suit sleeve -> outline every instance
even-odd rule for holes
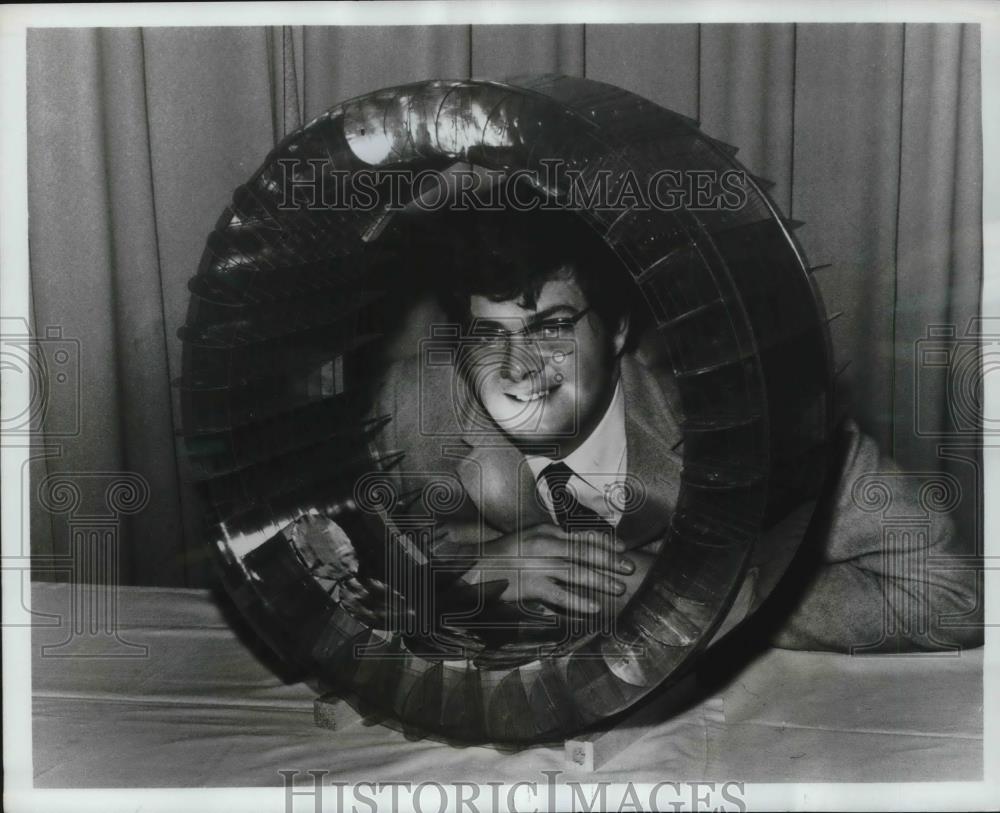
[[[852,420],[843,426],[842,461],[831,492],[775,598],[792,604],[771,642],[781,648],[854,652],[942,651],[981,645],[983,613],[977,590],[979,574],[970,546],[962,546],[947,510],[957,499],[957,483],[944,476],[907,474],[889,457],[880,453],[874,440],[862,433]]]
[[[421,379],[418,357],[409,357],[390,366],[376,392],[371,413],[372,417],[389,416],[389,420],[373,441],[376,450],[383,454],[403,452],[400,463],[383,473],[397,497],[419,499],[414,496],[438,480],[454,486],[454,461],[442,454],[441,448],[453,443],[460,435],[457,425],[448,411],[447,392],[442,390],[441,381],[435,381],[433,395],[423,400],[442,407],[421,420],[419,387]],[[484,535],[478,513],[463,491],[462,498],[452,510],[436,516],[435,537],[429,548],[431,555],[442,560],[464,560],[469,550],[489,538],[489,534]],[[430,430],[421,423],[432,423]]]

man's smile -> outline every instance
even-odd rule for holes
[[[487,336],[490,330],[512,334],[514,325],[550,325],[536,328],[531,338],[504,339],[502,351],[487,342],[491,353],[483,355],[469,372],[469,382],[490,419],[516,443],[558,442],[560,450],[566,455],[588,435],[608,407],[618,379],[617,355],[624,341],[627,320],[621,319],[613,335],[603,320],[593,313],[573,273],[560,271],[542,284],[529,308],[519,299],[498,300],[477,293],[469,297],[469,320]]]
[[[554,381],[547,385],[540,383],[524,387],[520,387],[504,392],[507,397],[522,403],[532,402],[547,396],[559,387],[561,382]]]

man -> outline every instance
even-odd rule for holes
[[[581,619],[613,616],[638,588],[663,539],[677,501],[683,457],[676,399],[668,371],[642,343],[644,327],[631,285],[610,273],[616,258],[575,215],[562,212],[471,213],[457,218],[435,259],[458,273],[447,275],[442,299],[448,318],[462,327],[446,363],[421,352],[391,367],[373,412],[392,416],[377,445],[407,452],[395,482],[400,493],[413,490],[412,477],[439,476],[457,482],[460,493],[437,518],[441,531],[430,558],[461,572],[461,583],[492,586],[492,597],[544,625],[551,617]],[[885,551],[877,515],[859,509],[851,488],[866,473],[891,474],[899,471],[851,421],[838,430],[835,476],[793,570],[794,582],[768,602],[781,605],[773,642],[785,647],[836,650],[946,647],[979,643],[975,617],[960,627],[939,622],[940,615],[961,616],[976,607],[975,572],[912,566],[928,557],[955,554],[954,528],[947,515],[934,517],[930,537],[897,542],[897,548]],[[741,619],[773,586],[747,581]],[[790,552],[806,530],[794,516],[779,532]],[[892,494],[898,505],[915,504],[920,498],[914,485]],[[904,617],[916,607],[930,613],[930,628]]]

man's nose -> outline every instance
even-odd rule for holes
[[[525,342],[508,341],[506,351],[504,355],[501,371],[502,376],[514,382],[519,382],[531,374],[539,371],[542,367],[542,360],[540,351],[536,343],[531,341]]]

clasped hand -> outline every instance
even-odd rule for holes
[[[625,548],[612,534],[582,531],[568,532],[552,524],[539,525],[507,534],[484,544],[481,555],[464,577],[467,582],[483,584],[503,580],[508,584],[500,596],[501,600],[530,607],[532,603],[540,602],[560,612],[593,614],[617,605],[635,589],[636,563],[628,556],[623,555]]]
[[[653,556],[640,549],[625,554],[625,547],[613,534],[583,531],[568,532],[552,524],[541,524],[516,532],[512,532],[476,546],[477,552],[472,565],[462,576],[466,584],[506,583],[498,598],[533,613],[539,603],[563,614],[593,614],[618,611],[637,589]],[[414,619],[413,611],[396,591],[383,582],[356,575],[341,583],[343,607],[357,618],[375,627],[393,629]]]

